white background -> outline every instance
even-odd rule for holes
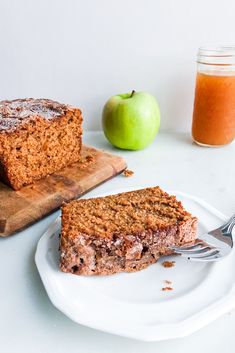
[[[0,0],[0,99],[24,97],[45,97],[80,106],[84,113],[85,121],[83,126],[87,129],[99,129],[102,108],[107,98],[114,94],[127,92],[133,89],[148,91],[157,97],[162,111],[162,128],[185,130],[190,130],[194,89],[195,69],[195,60],[197,48],[202,45],[234,45],[235,21],[235,0],[192,0],[117,0]]]

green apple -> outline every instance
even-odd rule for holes
[[[106,137],[111,144],[121,149],[138,150],[142,149],[152,143],[160,127],[160,112],[158,104],[155,98],[147,92],[138,92],[132,91],[131,93],[119,94],[112,97],[107,101],[103,109],[102,120],[103,130]]]

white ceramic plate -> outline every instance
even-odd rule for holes
[[[235,307],[235,256],[234,252],[222,261],[215,263],[206,264],[189,261],[178,256],[169,257],[177,263],[171,268],[164,268],[161,264],[164,259],[142,271],[134,273],[126,273],[108,276],[96,277],[86,277],[62,273],[59,269],[58,237],[60,230],[60,218],[50,226],[38,243],[35,259],[37,267],[47,292],[53,304],[66,315],[76,322],[96,329],[115,334],[145,341],[155,341],[185,336],[199,329]],[[180,192],[170,192],[183,202],[185,208],[199,218],[198,236],[220,225],[227,217],[200,199]],[[163,280],[171,280],[173,291],[161,291],[166,285]],[[114,190],[114,193],[128,191],[125,189]]]

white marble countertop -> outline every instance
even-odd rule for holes
[[[0,301],[0,351],[4,353],[52,353],[73,353],[77,352],[88,353],[112,353],[167,352],[178,353],[203,351],[218,353],[230,351],[235,348],[235,311],[224,316],[208,326],[188,337],[176,340],[153,343],[144,343],[104,333],[81,326],[73,322],[52,306],[41,281],[34,262],[34,256],[37,242],[50,223],[60,212],[56,212],[31,227],[11,237],[4,239],[0,239],[0,276],[1,280]],[[98,132],[85,133],[84,142],[99,148],[104,149],[123,156],[126,160],[129,168],[135,172],[134,176],[127,178],[121,175],[107,182],[90,192],[90,196],[94,196],[101,192],[111,191],[124,186],[147,186],[160,185],[163,189],[184,191],[199,196],[226,214],[230,215],[235,212],[235,144],[230,145],[223,148],[213,149],[198,147],[192,143],[189,135],[181,133],[176,134],[163,132],[158,135],[154,143],[146,150],[135,152],[117,150],[111,147],[105,140],[102,134]]]

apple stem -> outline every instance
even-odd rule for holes
[[[132,98],[135,92],[135,90],[132,90],[132,92],[130,96],[130,98]]]

